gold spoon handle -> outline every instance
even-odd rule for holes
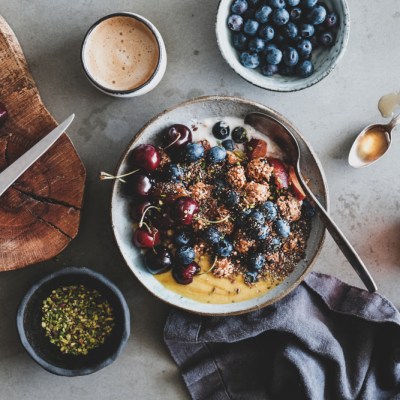
[[[296,172],[297,173],[300,183],[307,197],[311,204],[316,210],[320,218],[336,243],[354,269],[362,280],[369,292],[377,292],[377,287],[367,268],[353,247],[343,233],[330,216],[306,184],[298,168]]]

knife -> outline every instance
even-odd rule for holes
[[[60,124],[60,125],[54,129],[38,142],[31,148],[2,172],[0,174],[0,196],[3,195],[6,190],[34,163],[51,147],[70,125],[76,115],[73,114]]]

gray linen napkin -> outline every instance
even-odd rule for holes
[[[331,276],[312,272],[299,287],[279,302],[265,308],[242,316],[222,317],[202,317],[176,310],[171,311],[165,327],[164,338],[172,356],[180,368],[185,382],[193,399],[221,400],[232,399],[352,399],[385,399],[400,398],[400,315],[396,308],[385,298],[348,285]]]

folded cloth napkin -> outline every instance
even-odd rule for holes
[[[331,276],[312,272],[299,287],[279,302],[260,310],[245,315],[228,317],[202,317],[176,310],[171,311],[165,327],[164,338],[172,356],[180,368],[185,382],[193,399],[221,400],[230,399],[286,399],[290,400],[305,399],[366,399],[370,400],[400,398],[400,313],[386,298],[348,285]]]

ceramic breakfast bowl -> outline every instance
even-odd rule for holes
[[[336,38],[335,44],[329,48],[319,48],[312,52],[312,56],[315,72],[310,76],[306,78],[302,78],[294,76],[283,76],[276,74],[270,77],[263,76],[259,70],[246,68],[239,62],[239,54],[232,44],[232,33],[227,26],[227,20],[232,11],[230,10],[233,0],[221,0],[218,8],[216,20],[216,35],[219,48],[224,59],[234,71],[247,81],[261,88],[281,92],[287,92],[296,91],[307,88],[317,83],[327,76],[335,67],[343,56],[348,43],[350,27],[350,17],[349,10],[346,0],[328,0],[325,2],[328,7],[337,13],[339,17],[340,23]]]
[[[133,233],[131,220],[129,215],[131,203],[130,196],[126,194],[125,184],[115,180],[112,193],[111,208],[112,225],[117,244],[124,259],[137,278],[149,291],[160,299],[172,305],[191,312],[207,315],[227,315],[244,313],[271,304],[286,295],[302,281],[319,254],[325,236],[325,228],[318,218],[313,218],[311,232],[308,242],[305,259],[298,264],[295,269],[282,283],[256,298],[239,302],[233,302],[226,304],[214,304],[192,299],[168,289],[146,270],[140,250],[133,245],[132,240]],[[117,167],[116,175],[125,173],[132,169],[129,163],[129,155],[132,149],[142,143],[160,143],[160,133],[166,128],[177,123],[191,125],[191,121],[195,120],[199,121],[211,117],[235,117],[244,118],[248,113],[255,112],[264,113],[276,119],[280,122],[295,135],[301,147],[302,157],[301,169],[308,178],[310,187],[326,208],[327,204],[327,187],[322,169],[316,157],[305,140],[292,124],[281,115],[268,107],[255,102],[235,97],[211,96],[190,100],[166,110],[147,123],[135,136],[125,151]]]
[[[130,313],[126,302],[121,292],[112,282],[102,275],[87,268],[69,267],[48,275],[32,286],[21,301],[17,314],[17,329],[23,346],[33,360],[46,370],[57,375],[72,377],[91,374],[111,364],[119,356],[127,342],[130,334]],[[113,309],[114,326],[111,334],[102,345],[89,351],[88,355],[72,355],[62,353],[56,345],[50,343],[49,338],[45,336],[45,332],[41,325],[41,310],[43,302],[53,290],[63,286],[74,285],[81,284],[88,288],[97,290]]]

